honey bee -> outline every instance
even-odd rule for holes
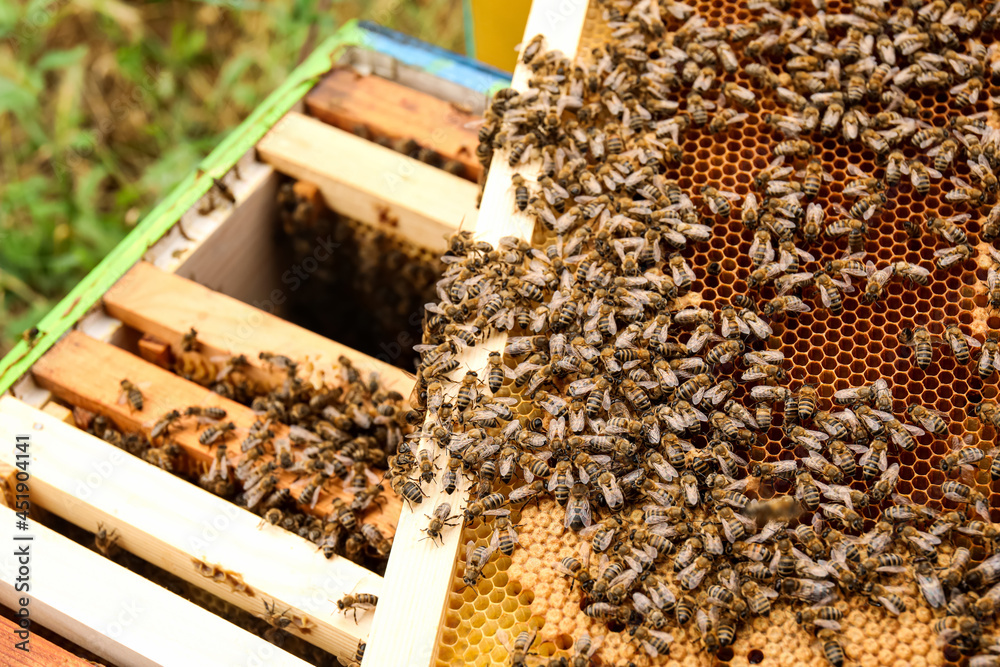
[[[118,402],[120,404],[128,403],[130,410],[134,412],[143,410],[144,402],[144,397],[138,385],[126,379],[120,381],[121,391]]]
[[[197,352],[200,348],[200,344],[197,339],[198,332],[193,326],[182,336],[181,343],[181,350],[184,352]]]
[[[149,463],[169,472],[173,472],[176,459],[179,457],[183,450],[180,446],[175,443],[169,443],[161,447],[150,447],[142,454],[142,458]]]
[[[810,626],[832,630],[841,630],[840,622],[843,618],[843,614],[840,610],[833,606],[824,606],[820,605],[801,610],[796,613],[796,621],[799,625]]]
[[[810,312],[812,309],[800,299],[794,296],[780,296],[772,299],[764,304],[762,311],[765,315],[773,315],[789,313]]]
[[[838,519],[844,526],[860,532],[863,527],[864,521],[858,513],[842,505],[826,504],[821,504],[820,508],[826,516]]]
[[[993,206],[982,224],[982,236],[985,241],[993,241],[1000,236],[1000,203]]]
[[[959,547],[953,553],[946,567],[941,570],[940,581],[946,586],[950,588],[955,588],[962,584],[967,570],[971,562],[971,553],[966,547]]]
[[[542,47],[544,43],[544,35],[538,34],[531,39],[524,47],[521,53],[521,61],[527,65],[531,65],[542,51]],[[512,90],[512,94],[516,96],[518,93]]]
[[[803,191],[808,198],[816,198],[823,180],[832,181],[832,177],[823,170],[821,161],[816,158],[812,158],[806,167],[804,172]]]
[[[983,191],[977,188],[972,187],[968,182],[957,176],[952,176],[951,181],[956,187],[945,194],[945,199],[950,202],[954,202],[959,203],[964,202],[979,205],[986,203],[986,197]]]
[[[894,463],[884,469],[880,475],[878,481],[872,486],[869,494],[872,501],[878,503],[890,495],[895,488],[899,475],[899,463]],[[878,465],[881,467],[884,463],[884,458]]]
[[[832,278],[826,273],[822,271],[817,271],[813,276],[814,282],[819,291],[823,305],[833,313],[838,314],[843,311],[843,297],[841,292],[848,293],[852,293],[855,291],[852,285]]]
[[[633,626],[630,630],[631,637],[639,642],[648,655],[654,658],[661,655],[665,656],[669,655],[669,645],[673,642],[673,637],[669,634],[656,630],[650,629],[640,626]]]
[[[95,547],[101,554],[107,558],[113,558],[119,551],[117,530],[113,528],[110,532],[100,523],[98,523],[97,530],[94,535],[94,543]]]
[[[869,582],[865,584],[863,591],[868,597],[871,605],[884,607],[890,613],[898,616],[907,610],[905,603],[894,590],[873,582]]]
[[[587,495],[588,490],[586,485],[582,483],[576,483],[571,488],[565,514],[565,525],[572,530],[579,531],[591,524],[591,510]]]
[[[928,167],[918,160],[911,160],[903,164],[902,168],[902,172],[909,175],[911,180],[911,184],[916,192],[922,195],[926,195],[929,191],[931,178],[938,179],[942,177],[940,171]]]
[[[866,129],[860,133],[860,140],[866,147],[875,152],[879,158],[885,158],[889,153],[891,149],[889,144],[882,135],[871,129]]]
[[[964,334],[957,324],[952,324],[945,329],[944,339],[951,348],[954,355],[959,363],[965,364],[969,362],[971,357],[970,348],[982,347],[978,340]]]
[[[862,219],[846,218],[828,223],[824,229],[825,236],[829,238],[838,238],[844,236],[848,236],[848,245],[851,253],[859,254],[862,251],[864,239],[868,229],[867,225]]]
[[[453,526],[458,524],[451,523],[452,520],[459,518],[460,515],[451,515],[451,504],[446,502],[441,504],[433,511],[433,516],[425,515],[429,521],[428,526],[423,531],[428,536],[422,539],[430,539],[433,541],[438,541],[443,544],[442,532],[445,527]]]
[[[376,526],[369,523],[361,525],[361,532],[368,544],[375,552],[379,557],[384,558],[388,557],[391,546],[391,544]]]
[[[808,602],[819,603],[824,603],[832,598],[835,584],[831,581],[818,581],[810,579],[798,579],[790,577],[781,581],[781,592],[792,597]]]
[[[914,348],[914,355],[916,365],[923,370],[929,369],[933,354],[933,345],[938,344],[938,339],[930,334],[926,328],[927,327],[919,326],[914,329],[906,328],[902,329],[899,335],[899,339],[902,344],[910,346]]]
[[[903,153],[898,151],[894,151],[887,156],[885,171],[885,184],[890,187],[895,187],[899,184],[903,170],[904,161],[905,161]],[[935,163],[935,167],[939,172],[944,170]]]
[[[342,611],[346,616],[348,612],[353,612],[355,623],[358,623],[358,610],[365,611],[374,610],[378,602],[378,596],[368,593],[356,593],[352,592],[344,596],[336,602],[338,610]]]
[[[728,217],[732,210],[730,202],[739,199],[739,196],[734,193],[719,190],[713,187],[706,185],[701,188],[701,194],[705,199],[711,212],[722,217]]]
[[[846,660],[844,650],[832,629],[822,628],[815,634],[822,646],[824,656],[829,664],[833,667],[842,667]]]
[[[948,417],[943,413],[928,409],[916,404],[911,404],[907,409],[907,413],[915,420],[919,423],[921,427],[928,431],[939,435],[943,435],[947,433],[948,425],[943,417]]]
[[[918,560],[914,566],[914,577],[923,595],[929,606],[933,608],[939,608],[944,606],[946,601],[945,594],[940,581],[937,576],[934,569],[928,561],[924,560]]]
[[[965,575],[965,584],[972,589],[980,589],[992,584],[1000,579],[1000,555],[994,554],[972,569]]]
[[[404,471],[404,474],[393,475],[390,479],[390,488],[397,494],[406,500],[411,505],[417,505],[421,504],[423,499],[426,495],[419,485],[409,478]]]
[[[927,229],[944,240],[954,245],[961,245],[967,243],[967,237],[965,231],[956,225],[967,220],[971,217],[967,214],[961,214],[944,219],[936,217],[929,218],[926,222]]]
[[[814,150],[813,144],[804,140],[786,140],[776,145],[773,150],[774,155],[781,157],[788,157],[805,158],[809,157],[813,154]]]
[[[149,437],[151,441],[155,441],[159,438],[168,434],[169,428],[177,422],[182,417],[178,410],[172,410],[159,418],[152,426]]]
[[[982,423],[988,423],[993,425],[994,429],[1000,429],[1000,409],[994,401],[988,401],[984,400],[975,406],[974,413]]]
[[[273,642],[280,644],[283,636],[283,632],[293,621],[287,614],[291,607],[280,613],[277,613],[277,605],[273,599],[270,604],[264,599],[262,602],[264,609],[263,613],[256,614],[257,617],[263,620],[270,626],[265,633],[265,638]]]
[[[977,369],[979,376],[983,379],[989,378],[992,374],[994,370],[1000,370],[1000,346],[996,333],[990,333],[982,346],[977,364]]]
[[[708,128],[711,133],[716,134],[726,131],[730,126],[743,121],[748,117],[748,113],[740,113],[734,108],[730,107],[719,110],[713,117],[709,124]]]
[[[628,623],[633,617],[633,612],[628,606],[615,605],[603,602],[599,602],[591,604],[584,608],[584,613],[589,617],[610,622],[622,623],[623,624]]]
[[[498,640],[509,653],[511,667],[526,667],[530,648],[536,638],[536,632],[521,631],[512,643],[506,630],[500,629],[496,634]]]
[[[490,514],[497,517],[495,521],[496,526],[492,536],[490,546],[494,551],[498,550],[502,553],[508,556],[512,555],[515,548],[520,542],[516,531],[509,518],[510,510],[504,509],[491,511]]]
[[[517,209],[523,212],[528,208],[529,192],[524,177],[520,174],[514,173],[511,178],[512,186],[515,191],[514,198]]]
[[[223,424],[215,424],[205,429],[198,437],[198,442],[207,447],[220,441],[225,440],[227,436],[236,431],[236,424],[230,421]]]

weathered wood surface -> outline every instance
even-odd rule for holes
[[[481,118],[454,104],[381,77],[360,74],[350,67],[331,70],[305,98],[306,109],[310,115],[346,131],[394,146],[411,141],[423,148],[431,150],[462,168],[460,175],[476,183],[484,170],[475,155],[478,142],[477,123]]]
[[[70,332],[33,366],[32,371],[37,382],[65,402],[107,416],[124,431],[149,434],[158,419],[172,409],[184,410],[187,406],[217,406],[227,410],[227,418],[245,433],[258,416],[246,406],[224,398],[202,386],[179,377],[118,348],[92,339],[78,332]],[[179,424],[183,427],[170,430],[170,438],[179,445],[196,465],[207,469],[213,459],[215,447],[201,444],[192,418],[184,418]],[[371,512],[367,518],[389,536],[393,535],[401,502],[390,493],[380,512]],[[353,497],[338,484],[328,481],[316,507],[303,506],[303,510],[325,518],[332,509],[332,498],[339,498],[349,501]],[[127,403],[119,403],[121,379],[128,379],[142,388],[144,403],[142,411],[133,411]],[[308,477],[299,479],[293,473],[281,472],[277,488],[289,487],[296,498],[309,481]],[[227,457],[234,467],[242,457],[238,444],[243,436],[238,435],[233,446],[228,448]],[[272,423],[271,429],[277,438],[287,437],[287,426]],[[260,459],[267,462],[271,455],[266,455]]]

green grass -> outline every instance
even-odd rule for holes
[[[8,0],[0,3],[0,355],[117,244],[133,225],[238,123],[278,85],[303,56],[303,45],[316,44],[351,17],[367,18],[453,50],[462,50],[462,21],[460,0],[297,0],[282,2],[251,0],[127,3],[120,0]]]

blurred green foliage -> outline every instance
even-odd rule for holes
[[[290,1],[236,0],[125,2],[121,0],[5,0],[0,3],[0,355],[117,244],[133,225],[179,180],[284,79],[308,49],[350,18],[367,18],[453,50],[462,49],[461,3],[457,0],[294,0]]]

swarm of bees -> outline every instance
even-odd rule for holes
[[[777,0],[752,4],[758,20],[715,28],[683,2],[600,1],[614,39],[571,60],[535,38],[522,50],[522,65],[531,71],[527,91],[501,90],[487,106],[477,153],[485,167],[500,159],[513,168],[514,207],[536,219],[534,243],[507,236],[494,247],[463,231],[452,236],[434,303],[428,303],[410,423],[423,424],[394,459],[391,487],[416,506],[424,499],[423,484],[439,476],[449,493],[463,474],[473,487],[464,518],[491,521],[495,531],[486,543],[470,541],[464,551],[464,586],[476,586],[492,557],[512,554],[520,542],[510,517],[517,508],[547,496],[564,508],[563,526],[584,539],[579,553],[554,565],[579,595],[582,610],[654,658],[670,653],[670,627],[693,624],[705,650],[714,655],[732,644],[749,617],[767,615],[776,600],[794,605],[799,623],[831,666],[846,664],[837,600],[855,597],[897,615],[907,610],[899,583],[910,580],[943,619],[936,629],[941,642],[973,656],[971,665],[1000,665],[1000,645],[982,631],[1000,594],[995,525],[975,468],[990,452],[970,438],[950,438],[952,419],[918,402],[897,406],[889,378],[837,390],[806,380],[772,344],[776,330],[793,327],[798,314],[822,308],[836,315],[849,308],[848,294],[873,307],[895,289],[920,289],[979,253],[963,225],[992,203],[981,230],[986,241],[1000,235],[995,176],[999,135],[986,113],[957,113],[949,128],[929,125],[909,91],[933,89],[962,107],[974,107],[1000,66],[996,44],[977,35],[995,26],[1000,4],[854,2],[849,13],[828,14],[822,0],[806,13]],[[711,182],[687,189],[678,182],[685,138],[727,132],[764,106],[764,122],[780,135],[770,145],[771,157],[742,196]],[[947,244],[934,252],[933,264],[869,258],[868,238],[906,176],[914,199],[943,186],[946,201],[970,212],[905,222],[905,233]],[[736,264],[750,291],[710,305],[684,298],[704,276],[686,257],[736,215],[753,241]],[[987,379],[997,367],[996,341],[978,342],[957,322],[945,322],[939,335],[920,325],[900,333],[919,371],[930,370],[933,346],[946,344],[960,364],[977,363]],[[946,476],[929,494],[949,504],[921,507],[896,492],[901,455],[935,439],[947,444],[939,466]],[[875,175],[849,166],[850,181],[838,191],[850,205],[826,207],[817,200],[832,179],[816,147],[829,137],[876,157]],[[498,333],[508,336],[483,369],[461,368],[462,353]],[[601,641],[585,636],[549,665],[590,665]],[[533,634],[499,638],[514,665],[533,664]],[[782,431],[780,461],[752,461],[774,425]],[[987,400],[969,407],[983,423],[1000,424],[996,403]],[[428,514],[428,536],[445,531],[451,505]],[[836,256],[818,257],[823,240],[843,245]],[[938,555],[943,540],[971,545]],[[739,70],[750,76],[751,88],[731,81]],[[524,401],[536,408],[529,417],[514,409]],[[986,278],[992,304],[997,268]]]
[[[384,388],[375,374],[364,375],[347,357],[341,357],[322,382],[314,382],[313,361],[295,361],[283,355],[262,352],[259,358],[283,379],[270,390],[248,379],[248,359],[234,356],[210,361],[216,372],[204,380],[216,393],[251,406],[258,419],[248,428],[238,428],[224,409],[209,405],[179,407],[146,424],[148,435],[121,432],[102,416],[92,416],[83,426],[93,434],[165,470],[188,477],[206,489],[261,515],[261,524],[275,525],[310,540],[329,558],[339,554],[376,569],[387,559],[391,543],[382,530],[364,520],[384,502],[387,490],[383,478],[390,453],[395,452],[409,428],[404,422],[403,396]],[[209,448],[213,458],[206,470],[192,470],[175,438],[183,430],[198,432],[198,443]],[[122,402],[128,401],[134,410],[142,410],[143,393],[156,388],[142,388],[126,379],[121,382]],[[316,516],[316,504],[335,484],[349,492],[348,499],[334,498],[329,516]],[[183,344],[192,349],[197,345],[197,332],[193,330]],[[281,474],[294,475],[291,485],[278,485]],[[287,436],[276,438],[277,425],[287,426]]]

